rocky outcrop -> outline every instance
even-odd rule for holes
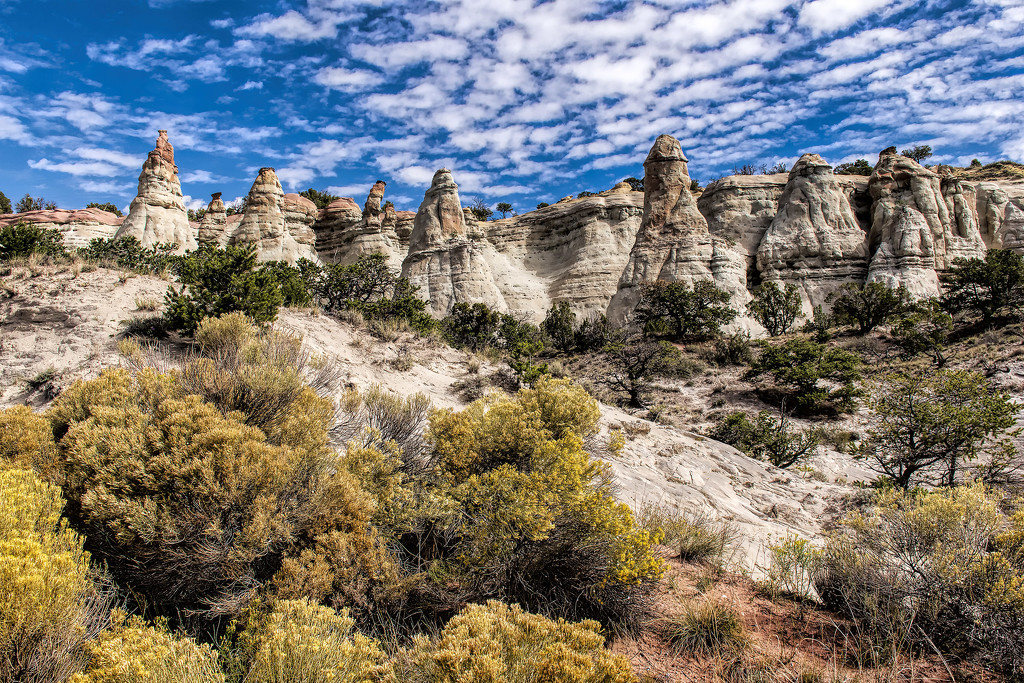
[[[709,232],[713,235],[732,241],[745,258],[747,274],[751,279],[756,276],[756,261],[758,248],[764,235],[778,211],[779,202],[788,180],[788,174],[767,175],[737,175],[725,177],[709,183],[697,201],[698,209],[707,221]]]
[[[640,227],[627,264],[620,278],[617,291],[609,304],[608,317],[614,323],[622,323],[640,300],[640,285],[659,280],[683,282],[690,285],[700,280],[714,280],[718,286],[734,294],[734,305],[742,305],[750,296],[746,294],[745,277],[736,271],[737,258],[725,255],[731,248],[726,239],[711,237],[706,219],[701,214],[689,189],[690,180],[687,170],[687,161],[677,139],[663,134],[655,142],[644,164],[645,174],[644,211]],[[712,267],[712,260],[718,260],[720,279],[716,279]],[[722,267],[730,262],[732,267]]]
[[[374,183],[371,189],[363,208],[362,217],[363,221],[369,226],[380,227],[383,217],[382,202],[386,186],[385,181],[379,180]]]
[[[131,203],[128,215],[116,233],[115,237],[132,236],[138,239],[144,247],[151,247],[161,243],[177,244],[177,253],[196,248],[196,241],[189,223],[173,154],[173,148],[167,138],[167,131],[160,130],[155,150],[150,152],[139,177],[137,196]]]
[[[467,234],[467,228],[456,184],[449,170],[443,169],[437,171],[414,220],[409,251],[402,265],[402,275],[408,278],[413,285],[420,287],[419,295],[429,302],[428,308],[435,316],[445,316],[457,302],[481,302],[500,311],[508,310],[481,249]]]
[[[247,196],[243,217],[231,234],[230,243],[236,245],[257,245],[260,261],[284,261],[293,264],[303,257],[316,261],[315,236],[311,226],[316,213],[315,204],[298,195],[293,195],[287,200],[274,168],[265,167],[261,169]]]
[[[868,281],[879,281],[891,286],[905,286],[915,296],[937,296],[940,292],[938,272],[949,268],[956,258],[983,257],[986,250],[980,231],[973,188],[949,174],[943,178],[890,148],[882,152],[869,182],[869,190],[873,201],[870,240],[871,259],[867,277]]]
[[[1011,249],[1024,254],[1024,183],[1016,182],[987,182],[976,183],[977,209],[982,236],[989,248],[1000,248]]]
[[[205,213],[199,223],[197,240],[200,245],[209,244],[222,247],[227,245],[229,238],[227,230],[227,221],[226,208],[221,198],[223,193],[218,192],[212,194],[212,198]]]
[[[581,319],[604,313],[628,259],[643,213],[643,193],[633,191],[626,185],[596,195],[560,203],[517,216],[485,223],[471,222],[467,228],[469,236],[483,235],[478,241],[488,260],[498,288],[509,309],[526,314],[538,322],[555,301],[568,301]]]
[[[794,284],[801,290],[806,314],[810,314],[813,307],[824,303],[828,294],[847,282],[864,283],[868,269],[866,233],[857,220],[846,193],[837,181],[829,164],[816,154],[804,154],[789,173],[785,189],[779,201],[779,209],[762,239],[757,254],[757,266],[762,279]]]
[[[385,185],[384,181],[376,181],[361,212],[352,198],[341,198],[331,203],[322,213],[315,225],[317,250],[323,260],[334,263],[351,264],[365,254],[382,253],[387,256],[389,265],[397,272],[401,269],[403,259],[408,249],[408,239],[404,246],[396,235],[398,216],[390,202],[381,206]],[[415,212],[402,212],[409,214],[410,222]]]
[[[56,229],[61,232],[65,247],[69,249],[84,247],[94,238],[108,239],[116,233],[124,219],[112,213],[96,208],[89,208],[80,210],[63,210],[59,209],[31,211],[21,213],[0,215],[0,228],[23,222],[31,224],[43,229]]]

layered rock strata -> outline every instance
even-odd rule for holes
[[[230,235],[230,243],[234,245],[257,245],[260,261],[284,261],[293,264],[303,257],[316,262],[315,237],[312,225],[317,214],[315,204],[298,195],[286,196],[274,169],[267,167],[261,169],[247,196],[245,210],[241,219]]]
[[[199,223],[197,239],[199,244],[211,244],[221,247],[226,246],[229,240],[229,235],[227,231],[227,219],[226,208],[221,198],[223,193],[218,192],[213,194],[206,211]]]
[[[508,310],[480,246],[468,236],[457,185],[448,169],[437,170],[414,220],[408,254],[402,263],[402,275],[408,278],[413,285],[420,287],[420,295],[429,302],[428,308],[435,316],[445,316],[457,302],[481,302],[500,311]]]
[[[703,280],[712,280],[720,287],[733,294],[734,305],[742,305],[750,297],[746,292],[743,257],[722,238],[713,237],[689,190],[690,180],[687,169],[687,161],[677,139],[663,134],[655,142],[644,164],[645,174],[644,209],[641,224],[626,266],[620,278],[617,291],[609,304],[608,319],[617,325],[623,323],[639,301],[641,285],[659,280],[683,282],[690,285]],[[712,261],[718,261],[717,275],[712,269]]]
[[[1012,249],[1018,252],[1024,252],[1024,183],[1009,183],[981,182],[976,184],[977,208],[979,223],[983,238],[990,248],[1001,248]]]
[[[403,247],[396,233],[398,216],[390,202],[382,205],[385,183],[378,180],[372,188],[361,213],[352,198],[341,198],[331,203],[322,213],[315,227],[317,238],[317,249],[322,259],[333,263],[350,264],[367,254],[381,253],[388,257],[388,263],[396,271],[401,269],[403,259],[408,249],[408,240]],[[416,215],[412,212],[402,212],[409,214],[410,219]]]
[[[138,239],[145,248],[165,243],[177,245],[176,253],[196,248],[197,244],[189,223],[173,154],[173,148],[168,140],[166,130],[160,130],[154,151],[150,152],[139,177],[137,197],[131,202],[129,213],[116,233],[115,237],[132,236]]]
[[[30,211],[21,213],[0,215],[0,228],[23,222],[31,224],[43,229],[56,229],[60,231],[66,248],[71,249],[87,246],[92,239],[98,238],[107,239],[114,236],[124,219],[112,213],[96,208],[89,208],[80,210],[48,210]]]
[[[761,279],[794,284],[801,290],[805,313],[809,314],[814,306],[823,304],[828,294],[847,282],[862,282],[867,278],[868,262],[866,233],[857,220],[846,193],[837,181],[829,164],[816,154],[804,154],[789,173],[785,189],[779,200],[779,209],[762,239],[757,252],[757,265]]]
[[[867,281],[879,281],[891,286],[905,286],[915,296],[937,296],[941,290],[937,272],[949,268],[956,258],[984,257],[986,248],[981,236],[973,188],[950,175],[941,177],[891,148],[882,152],[869,182],[869,190],[873,201],[870,240],[871,259],[867,277]]]

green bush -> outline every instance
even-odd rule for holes
[[[941,303],[950,313],[979,316],[981,324],[987,327],[996,323],[1003,318],[1017,317],[1024,302],[1024,257],[1010,250],[990,249],[983,259],[956,259],[950,271],[942,276],[945,288]]]
[[[813,455],[822,438],[819,430],[811,429],[800,431],[791,430],[785,414],[776,419],[770,411],[760,411],[755,421],[751,420],[745,412],[731,413],[718,422],[709,435],[715,439],[733,446],[753,458],[766,461],[780,468],[786,468],[804,461]]]
[[[625,394],[630,407],[641,408],[646,406],[652,389],[651,380],[656,377],[670,374],[685,363],[678,349],[664,341],[649,341],[627,331],[621,331],[613,335],[603,350],[605,356],[611,367],[601,382],[614,391]]]
[[[571,352],[575,346],[575,324],[576,316],[568,302],[562,301],[554,304],[549,310],[541,324],[541,328],[554,347],[565,354]]]
[[[909,304],[909,293],[904,287],[892,288],[878,282],[870,282],[863,285],[848,282],[827,297],[827,301],[832,304],[831,315],[838,325],[856,325],[860,334],[866,334],[878,326],[888,323],[903,313]]]
[[[119,217],[123,216],[122,211],[114,204],[109,202],[105,203],[91,202],[86,205],[86,208],[96,208],[113,214]]]
[[[324,209],[334,201],[341,198],[337,196],[324,191],[319,191],[313,188],[309,188],[299,193],[299,195],[308,199],[314,203],[317,209]]]
[[[222,248],[211,245],[204,245],[180,258],[175,266],[182,288],[169,287],[165,297],[166,305],[164,316],[169,328],[191,335],[203,319],[239,311],[258,323],[273,321],[284,300],[276,279],[271,272],[256,269],[257,255],[255,246]]]
[[[263,262],[258,271],[269,276],[276,282],[283,299],[283,305],[289,307],[304,307],[309,305],[312,300],[307,288],[300,269],[283,261]]]
[[[910,358],[923,354],[929,356],[936,367],[941,369],[946,363],[945,346],[953,326],[952,318],[942,310],[939,302],[934,300],[925,300],[914,304],[899,318],[892,323],[890,330],[893,343],[898,347],[905,358]]]
[[[658,282],[642,285],[640,301],[635,310],[636,319],[648,335],[667,337],[671,340],[702,340],[717,336],[720,332],[720,327],[733,321],[737,315],[736,311],[728,306],[731,296],[710,281],[701,281],[694,284],[692,288],[682,282]]]
[[[59,229],[42,229],[37,226],[22,222],[0,228],[0,261],[26,257],[32,254],[38,254],[57,257],[66,255],[63,243],[63,237]]]
[[[974,459],[983,443],[1013,426],[1019,405],[1011,401],[1009,394],[993,387],[982,374],[959,370],[941,370],[929,373],[891,373],[883,375],[876,383],[869,405],[872,411],[872,425],[856,454],[869,468],[883,475],[897,487],[906,488],[915,485],[956,485],[966,476],[965,465]]]
[[[777,283],[770,281],[758,285],[753,291],[753,300],[747,304],[747,312],[768,331],[769,335],[776,336],[784,334],[790,330],[801,313],[802,306],[798,287],[788,282],[783,289]]]
[[[575,331],[574,340],[577,352],[584,353],[602,350],[607,344],[612,333],[611,328],[605,315],[600,315],[583,320]]]
[[[12,205],[10,199],[2,192],[0,192],[0,214],[11,214],[13,211]]]
[[[419,636],[405,655],[409,663],[401,678],[412,683],[461,683],[465,681],[484,683],[524,683],[536,681],[572,681],[582,683],[634,683],[636,679],[627,658],[612,653],[605,648],[599,624],[592,621],[573,623],[562,620],[554,621],[496,601],[490,601],[483,605],[470,605],[449,621],[434,640]]]
[[[856,161],[835,165],[835,173],[841,175],[855,175],[870,176],[873,172],[873,167],[869,161],[865,159],[857,159]]]
[[[746,379],[754,379],[769,373],[785,398],[797,403],[794,408],[804,413],[817,413],[831,411],[842,413],[853,410],[857,399],[863,392],[854,386],[854,382],[860,378],[860,361],[857,356],[840,348],[818,343],[805,338],[794,338],[780,344],[773,344],[763,341],[759,342],[760,353],[746,375]],[[828,386],[822,385],[822,381],[830,382]]]
[[[702,357],[718,366],[739,365],[749,365],[753,360],[753,352],[749,334],[744,332],[737,332],[730,335],[718,337],[712,341],[710,349],[702,353]]]
[[[174,256],[175,245],[163,244],[144,249],[138,239],[130,235],[118,238],[93,238],[87,247],[80,248],[77,253],[84,259],[98,262],[103,265],[111,266],[139,273],[152,274],[160,274],[173,267],[178,257]]]

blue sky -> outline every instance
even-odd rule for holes
[[[70,208],[107,200],[125,208],[135,194],[138,171],[160,128],[168,129],[190,207],[204,206],[211,192],[222,191],[228,200],[245,195],[260,166],[276,167],[287,192],[312,187],[363,200],[374,180],[383,178],[398,209],[416,209],[435,169],[452,167],[465,203],[509,201],[521,211],[581,190],[599,191],[630,175],[641,176],[643,158],[658,133],[674,134],[689,156],[691,176],[706,182],[746,163],[790,162],[810,150],[834,163],[875,156],[887,145],[931,144],[935,162],[966,164],[971,158],[1024,160],[1024,4],[1019,0],[783,0],[679,1],[519,0],[276,0],[0,0],[0,189],[14,200],[28,192]]]

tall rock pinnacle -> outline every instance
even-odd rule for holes
[[[195,248],[196,244],[185,207],[172,147],[168,140],[166,130],[160,130],[154,151],[150,152],[139,177],[138,194],[131,204],[128,215],[114,237],[132,236],[138,239],[144,247],[151,247],[161,243],[172,243],[177,245],[177,254]]]

